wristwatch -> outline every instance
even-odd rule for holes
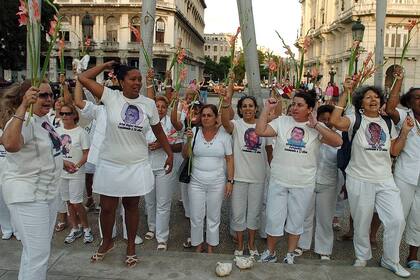
[[[231,183],[232,185],[236,182],[235,181],[234,179],[230,179],[230,181],[228,178],[227,183]]]

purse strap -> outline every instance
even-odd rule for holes
[[[196,138],[200,128],[198,125],[196,128],[196,132],[193,139],[192,148],[192,152],[193,152],[195,144]]]

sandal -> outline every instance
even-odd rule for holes
[[[106,254],[110,253],[114,248],[115,246],[113,243],[112,245],[107,251],[102,253],[96,252],[91,258],[91,263],[97,262],[98,261],[102,261],[106,255]]]
[[[191,248],[192,246],[191,239],[192,238],[188,237],[186,242],[183,243],[183,247],[186,248]]]
[[[145,235],[145,239],[148,240],[152,240],[155,236],[154,232],[150,231],[148,231]]]
[[[58,222],[55,227],[55,231],[58,232],[59,232],[63,231],[66,227],[67,226],[65,222]]]
[[[158,243],[157,250],[158,251],[167,251],[167,243],[163,242],[159,242],[161,243]]]
[[[134,268],[137,264],[139,260],[137,256],[138,255],[132,255],[130,256],[126,256],[125,263],[128,268]]]

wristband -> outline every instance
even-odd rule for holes
[[[149,85],[147,85],[146,88],[148,88],[148,89],[153,87],[153,84]]]
[[[225,109],[230,107],[232,105],[230,104],[223,104],[222,102],[222,108],[224,108]]]
[[[229,179],[228,178],[227,183],[229,183],[233,185],[235,181],[234,179]]]
[[[25,118],[24,117],[16,116],[18,115],[13,115],[12,117],[22,121],[23,122],[25,122]]]
[[[343,110],[346,108],[336,105],[333,107],[339,109]]]

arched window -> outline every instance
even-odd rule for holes
[[[108,17],[106,21],[106,40],[109,41],[116,42],[118,39],[118,22],[116,18],[112,16],[110,17]]]
[[[155,37],[156,43],[164,43],[165,27],[165,23],[160,17],[156,22],[156,28]]]
[[[138,30],[140,33],[140,17],[136,16],[130,19],[132,20],[130,21],[131,25],[132,26]],[[132,42],[136,42],[136,38],[133,32],[131,30],[130,33],[130,41]]]

